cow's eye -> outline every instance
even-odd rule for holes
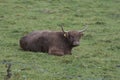
[[[69,37],[71,38],[69,39],[74,40],[74,37],[72,36]]]

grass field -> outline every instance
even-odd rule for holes
[[[120,0],[0,0],[0,56],[0,80],[4,80],[6,73],[7,75],[6,71],[7,67],[4,66],[8,63],[12,64],[11,70],[12,76],[10,80],[120,80]],[[81,41],[81,45],[78,47],[74,48],[71,55],[62,56],[62,57],[48,55],[47,53],[34,52],[30,52],[22,51],[19,46],[19,39],[24,35],[32,31],[37,30],[48,30],[59,31],[61,30],[58,24],[64,24],[64,28],[66,31],[69,30],[78,30],[82,29],[84,24],[86,24],[89,26],[87,31],[84,34],[84,36]]]

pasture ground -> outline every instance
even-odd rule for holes
[[[10,80],[120,80],[120,0],[0,0],[0,80],[4,80],[6,73],[6,69],[8,69],[4,66],[8,63],[12,64],[11,70],[12,76]],[[81,40],[81,46],[77,47],[72,50],[73,55],[68,55],[60,57],[48,55],[47,53],[34,52],[30,52],[22,51],[19,46],[19,39],[24,35],[32,31],[37,30],[55,30],[59,31],[61,30],[58,24],[64,24],[64,28],[66,31],[69,30],[78,30],[82,29],[84,24],[88,24],[88,30],[84,33],[84,37]]]

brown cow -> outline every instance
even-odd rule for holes
[[[60,56],[67,54],[71,54],[71,52],[72,48],[78,46],[79,44],[80,39],[83,35],[83,31],[85,31],[87,27],[84,29],[80,31],[71,31],[65,32],[63,29],[63,27],[61,27],[62,29],[62,31],[46,31],[48,30],[42,31],[35,31],[25,36],[20,39],[20,45],[23,50],[28,51],[40,52],[44,52],[50,54]]]

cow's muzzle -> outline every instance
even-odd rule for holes
[[[73,42],[73,46],[79,46],[79,42],[77,41],[75,42]]]

